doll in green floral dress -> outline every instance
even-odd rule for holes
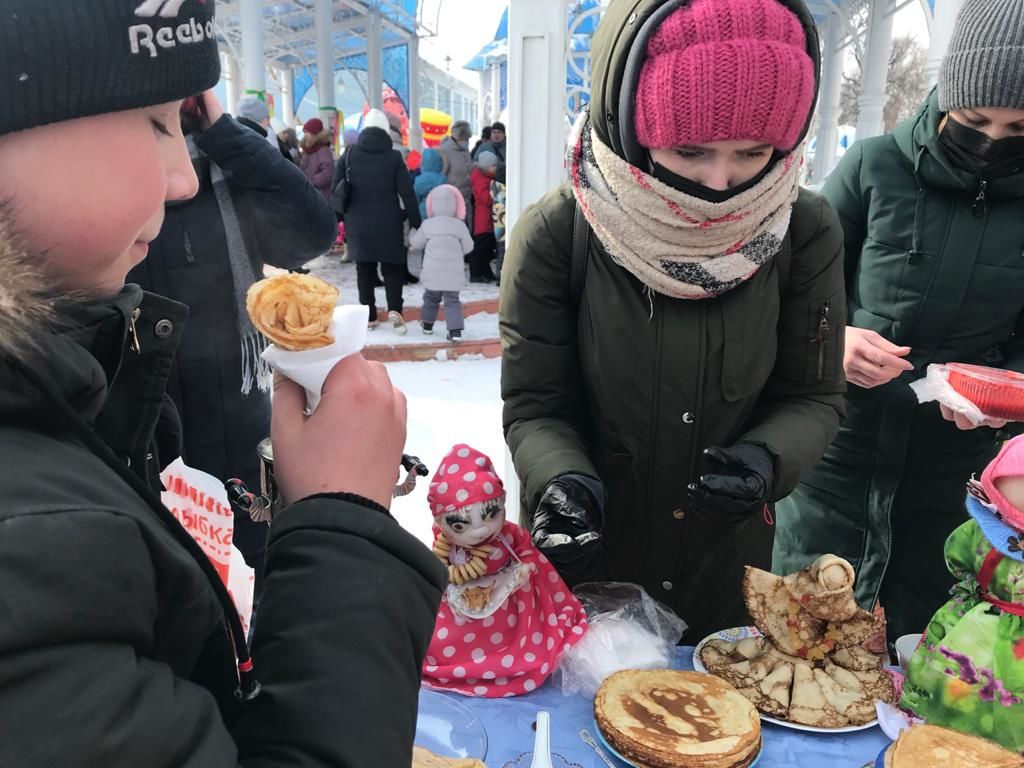
[[[971,518],[952,533],[945,544],[945,558],[950,571],[960,580],[951,599],[935,614],[910,663],[900,705],[933,723],[987,738],[1024,754],[1024,435],[1009,442],[984,472],[980,483],[971,481],[967,503]]]

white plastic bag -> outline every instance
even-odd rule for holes
[[[585,635],[563,658],[558,669],[564,696],[579,693],[588,698],[594,697],[605,679],[616,672],[628,669],[648,669],[669,668],[674,658],[676,646],[687,626],[673,611],[656,601],[636,584],[609,582],[585,584],[573,590],[583,605],[588,617],[588,629]]]
[[[254,597],[254,571],[245,562],[241,553],[233,544],[234,515],[222,483],[211,475],[186,465],[179,457],[161,472],[161,481],[166,489],[161,495],[163,503],[199,545],[215,567],[221,579],[228,588],[240,616],[244,631],[248,633]]]
[[[326,347],[303,351],[284,350],[271,343],[260,356],[275,369],[288,378],[304,387],[306,393],[308,413],[312,413],[319,403],[324,382],[335,365],[344,358],[361,351],[364,347],[367,331],[367,308],[361,305],[355,306],[348,305],[335,308],[329,330],[335,339],[334,343]]]
[[[975,404],[955,390],[948,381],[949,371],[945,365],[937,364],[932,364],[927,367],[926,377],[910,384],[920,403],[937,402],[964,416],[976,427],[985,426],[988,422],[988,418]]]

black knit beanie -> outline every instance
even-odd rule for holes
[[[215,0],[0,0],[0,135],[70,119],[156,105],[195,95],[215,85],[221,75],[214,19]]]

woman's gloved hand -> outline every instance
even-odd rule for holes
[[[590,559],[600,549],[603,525],[604,489],[600,482],[590,477],[569,474],[556,477],[545,489],[533,518],[531,537],[535,546],[557,566]]]
[[[688,497],[692,506],[712,516],[739,519],[761,510],[773,498],[775,482],[774,457],[764,446],[751,443],[741,443],[729,448],[710,447],[704,451],[704,471],[697,481],[688,486]]]

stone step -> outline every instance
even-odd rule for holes
[[[463,302],[463,317],[484,313],[498,314],[499,299],[495,298],[475,301]],[[404,309],[403,314],[406,323],[418,323],[421,317],[421,306],[409,306]],[[386,308],[378,308],[378,317],[381,322],[386,321],[388,312]],[[443,304],[438,315],[438,321],[443,321],[445,317]]]
[[[481,356],[485,358],[497,358],[501,356],[501,342],[499,338],[466,340],[459,342],[449,342],[443,339],[439,341],[426,341],[415,344],[381,345],[366,345],[362,354],[369,360],[383,363],[402,362],[419,362],[433,360],[455,360],[461,357],[470,355]]]

